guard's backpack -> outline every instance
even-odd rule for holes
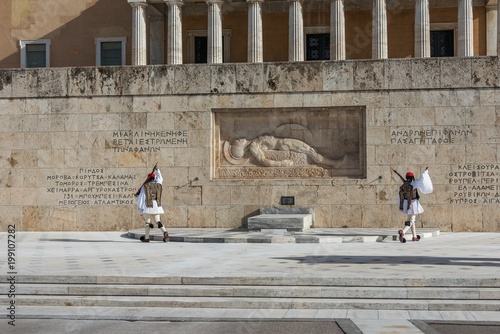
[[[399,209],[403,211],[404,200],[406,199],[408,202],[408,207],[410,207],[412,200],[417,199],[419,199],[419,195],[417,189],[412,186],[410,182],[405,181],[400,187],[399,192]]]

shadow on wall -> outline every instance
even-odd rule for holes
[[[80,12],[76,12],[73,1],[50,0],[38,1],[32,0],[27,5],[23,2],[9,1],[5,4],[0,5],[0,9],[5,9],[5,13],[11,13],[11,21],[5,26],[9,31],[0,31],[3,36],[9,36],[12,40],[3,41],[0,47],[11,49],[13,53],[0,60],[0,68],[20,68],[20,57],[19,40],[51,39],[50,61],[51,67],[95,66],[95,37],[126,37],[127,54],[130,54],[131,39],[132,8],[126,1],[88,0],[80,7],[87,7]],[[54,25],[54,21],[67,19],[66,13],[70,13],[78,16],[66,22],[62,22],[56,29],[42,35],[39,34]],[[61,45],[68,46],[61,49]]]

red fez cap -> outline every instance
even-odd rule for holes
[[[414,178],[414,174],[411,172],[407,172],[406,175],[406,179]]]

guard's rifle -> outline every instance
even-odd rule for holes
[[[138,196],[142,187],[151,180],[152,174],[154,174],[154,173],[157,168],[158,162],[154,165],[154,166],[151,173],[149,174],[148,175],[146,179],[141,186],[140,186],[135,194],[135,196]]]
[[[400,178],[402,181],[403,182],[407,181],[404,179],[406,178],[403,178],[401,174],[400,174],[395,170],[391,168],[393,172],[397,174]]]

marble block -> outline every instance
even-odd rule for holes
[[[253,216],[248,219],[248,230],[274,229],[285,229],[288,231],[302,231],[308,229],[312,226],[312,214],[260,214],[262,215]]]

